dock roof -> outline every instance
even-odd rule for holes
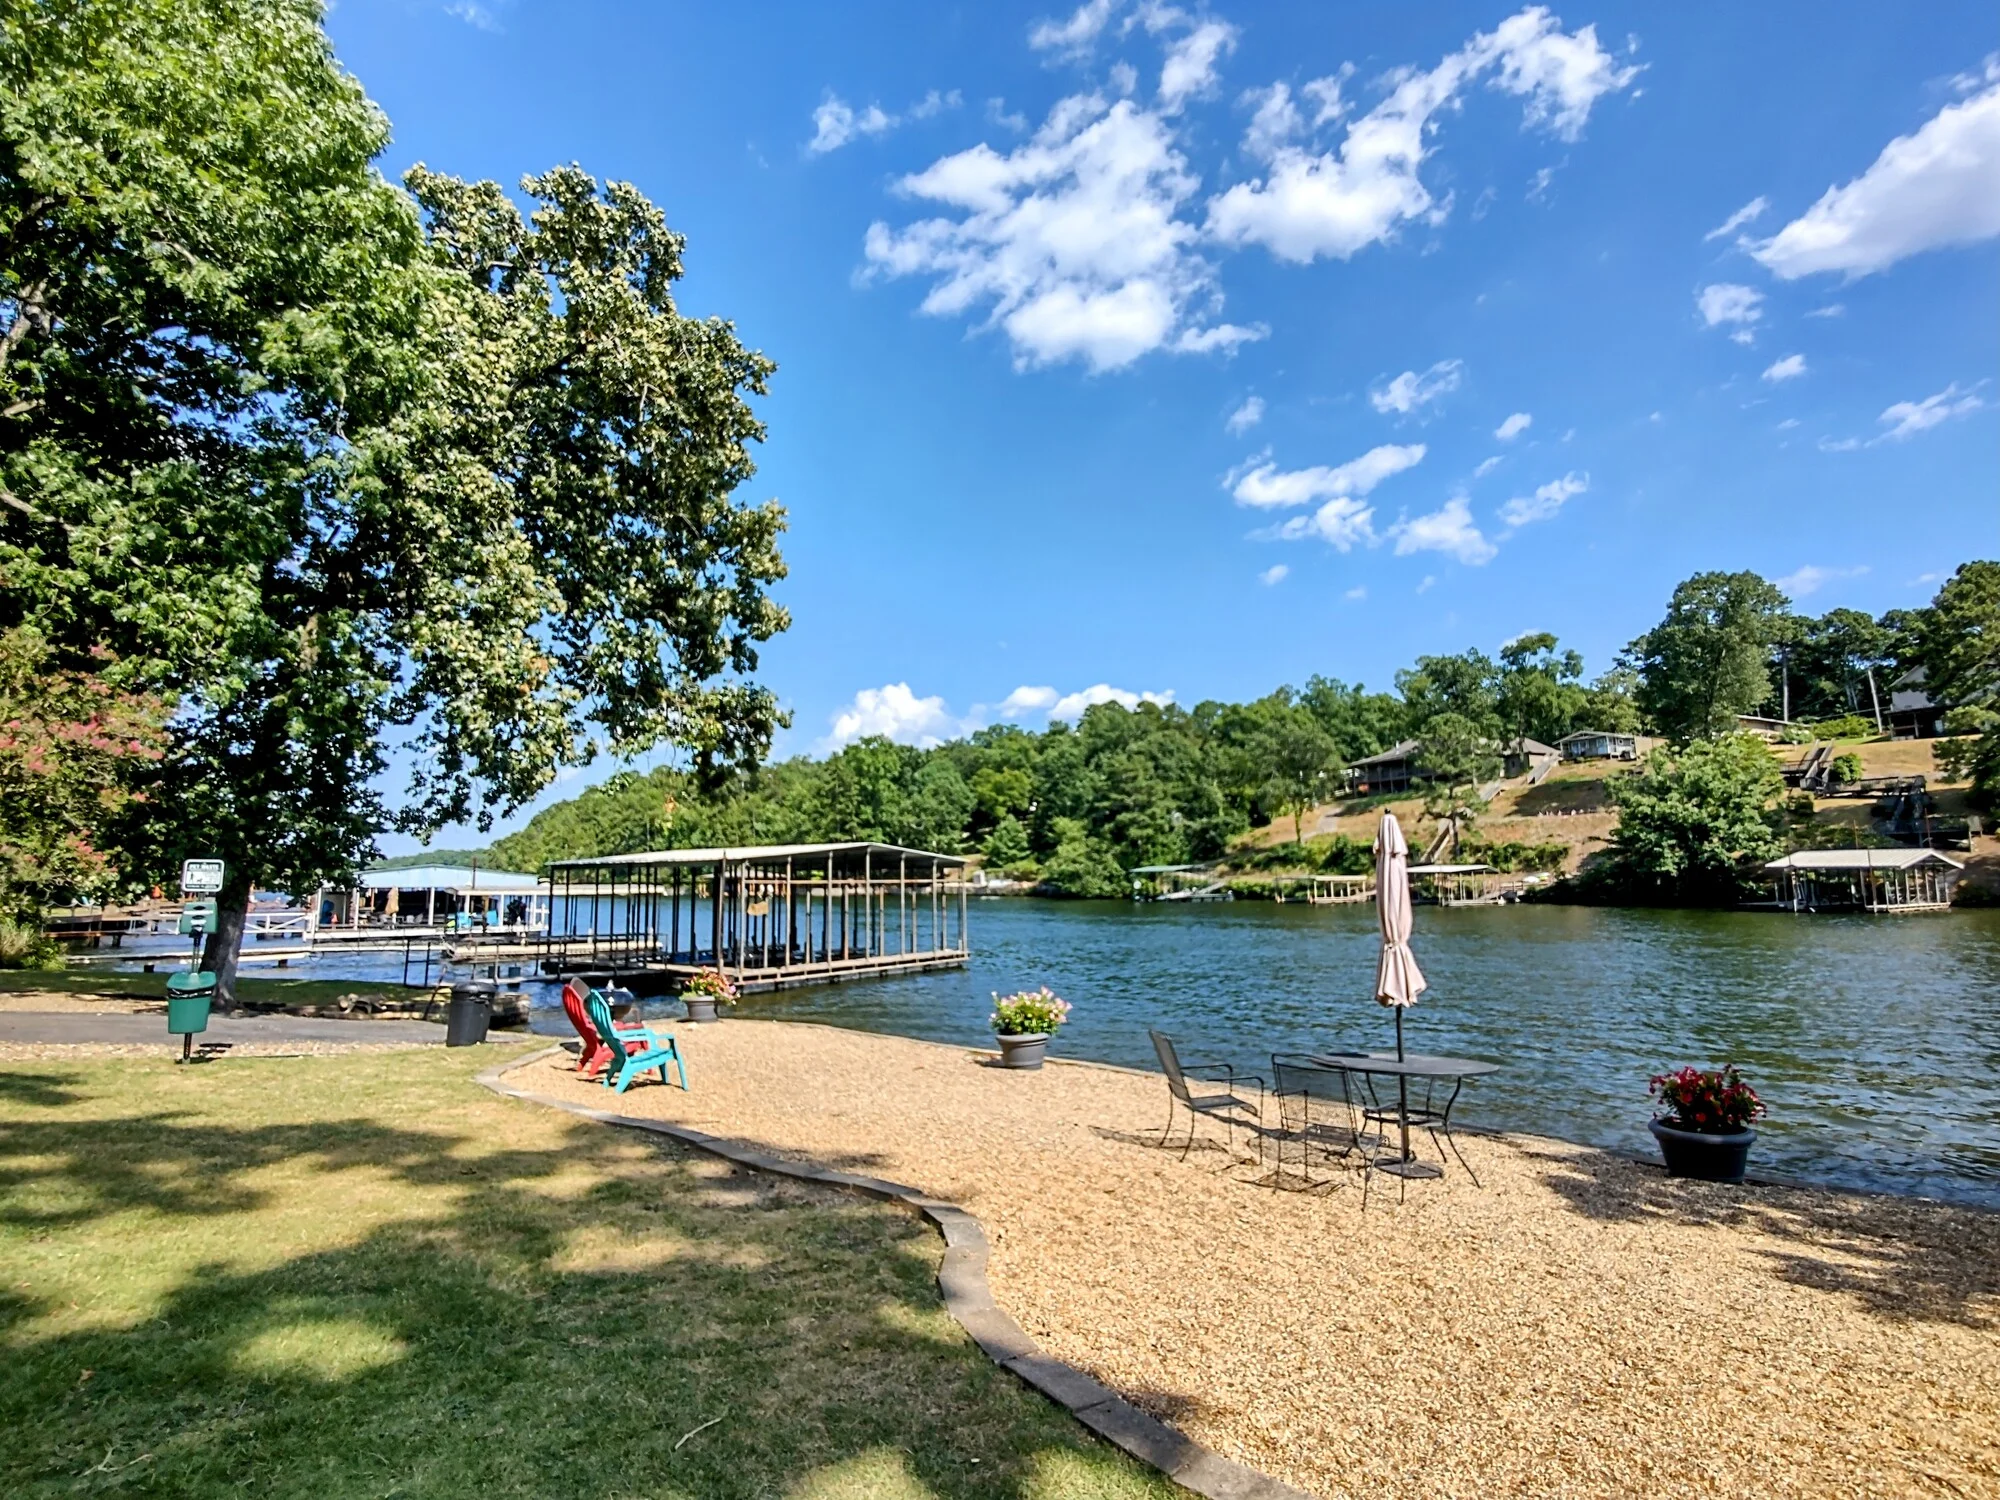
[[[415,865],[383,870],[363,871],[356,885],[363,890],[417,890],[432,889],[464,893],[511,894],[530,894],[537,890],[540,883],[536,875],[500,870],[440,865]]]
[[[962,866],[968,861],[962,856],[869,841],[661,850],[551,861],[549,870],[642,867],[701,866],[752,863],[776,863],[788,860],[846,857],[889,857],[938,866]]]
[[[1931,849],[1915,848],[1835,849],[1798,851],[1764,864],[1767,870],[1813,870],[1846,871],[1877,869],[1890,870],[1908,870],[1933,862],[1954,869],[1964,869],[1964,863]]]

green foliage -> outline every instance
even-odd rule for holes
[[[163,755],[165,708],[160,701],[113,688],[105,676],[106,660],[92,661],[93,671],[57,667],[57,654],[33,627],[0,630],[0,916],[32,927],[42,906],[108,897],[121,883],[115,829],[146,794],[135,790]]]
[[[45,938],[38,924],[32,920],[18,921],[0,916],[0,970],[41,969],[60,970],[63,966],[63,955],[59,947]]]
[[[1771,684],[1767,668],[1770,649],[1784,631],[1785,596],[1757,574],[1710,572],[1693,577],[1676,587],[1663,622],[1628,645],[1620,661],[1638,674],[1637,704],[1658,732],[1678,742],[1732,733],[1736,715],[1751,712],[1765,701]]]
[[[1811,726],[1812,738],[1826,741],[1864,739],[1875,737],[1876,731],[1873,720],[1857,714],[1816,722]]]
[[[1924,611],[1916,612],[1909,631],[1927,675],[1926,689],[1936,701],[1952,705],[1945,725],[1954,735],[1977,733],[1977,740],[1938,746],[1938,765],[1953,776],[1971,779],[1973,804],[1987,811],[2000,810],[2000,561],[1973,561],[1961,566]]]
[[[1332,785],[1332,779],[1339,766],[1338,746],[1309,712],[1293,708],[1272,714],[1252,746],[1255,756],[1267,769],[1266,796],[1292,815],[1294,843],[1302,843],[1304,813],[1321,801]]]
[[[1463,799],[1462,793],[1502,774],[1502,762],[1491,740],[1471,721],[1456,713],[1446,712],[1432,717],[1425,726],[1419,754],[1421,768],[1431,779],[1447,807]]]
[[[418,832],[515,808],[567,765],[668,741],[704,768],[755,763],[779,718],[774,699],[750,681],[758,645],[787,623],[764,589],[781,576],[778,510],[735,502],[761,429],[748,407],[773,369],[719,321],[682,318],[671,299],[684,245],[637,190],[565,167],[522,184],[536,209],[525,219],[503,190],[414,169],[407,193],[375,171],[388,123],[334,59],[313,0],[82,0],[9,10],[0,71],[0,564],[9,585],[0,627],[33,626],[61,671],[102,670],[111,688],[172,699],[168,750],[121,821],[128,877],[169,868],[184,854],[224,856],[231,874],[210,956],[230,984],[243,900],[252,883],[300,890],[353,870],[385,826]],[[391,744],[413,770],[409,792],[392,807],[381,787]]]
[[[1857,753],[1847,752],[1833,758],[1830,767],[1831,780],[1838,784],[1851,783],[1860,780],[1863,772],[1863,760]]]
[[[1556,871],[1562,868],[1569,854],[1569,846],[1561,842],[1530,843],[1515,841],[1489,841],[1468,837],[1460,842],[1458,856],[1466,862],[1487,864],[1499,871]]]
[[[1630,895],[1695,904],[1733,900],[1745,869],[1779,852],[1780,802],[1785,789],[1777,757],[1761,739],[1744,733],[1691,742],[1680,749],[1656,748],[1638,773],[1612,779],[1607,789],[1620,817],[1613,838],[1610,878]]]
[[[1397,673],[1396,685],[1405,702],[1410,733],[1420,738],[1430,735],[1432,721],[1439,715],[1450,714],[1470,725],[1474,734],[1490,739],[1499,738],[1505,726],[1500,710],[1502,679],[1501,669],[1480,651],[1470,650],[1455,656],[1419,656],[1413,668]]]
[[[979,847],[990,867],[1003,870],[1019,866],[1030,860],[1032,854],[1025,825],[1016,817],[1010,814],[1001,818],[993,827]]]
[[[1105,844],[1091,837],[1082,821],[1071,819],[1057,819],[1054,828],[1058,843],[1042,867],[1042,887],[1052,894],[1081,899],[1112,899],[1129,894],[1129,880]]]
[[[1552,745],[1577,728],[1610,728],[1595,721],[1585,722],[1591,702],[1590,692],[1582,686],[1583,658],[1575,651],[1558,651],[1558,637],[1545,631],[1517,637],[1501,649],[1497,709],[1507,736],[1525,736]]]

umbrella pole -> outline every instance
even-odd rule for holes
[[[1413,1158],[1410,1148],[1407,1098],[1408,1084],[1407,1075],[1398,1074],[1400,1142],[1400,1160],[1406,1162]],[[1398,1005],[1395,1010],[1397,1049],[1397,1059],[1399,1063],[1404,1062],[1403,1007]]]

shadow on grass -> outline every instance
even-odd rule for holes
[[[1669,1224],[1753,1231],[1764,1238],[1751,1246],[1781,1279],[1800,1286],[1851,1296],[1879,1316],[1896,1321],[1956,1323],[1975,1328],[1995,1327],[1994,1306],[2000,1298],[2000,1260],[1991,1251],[2000,1216],[1984,1211],[1889,1197],[1772,1187],[1707,1184],[1677,1179],[1610,1155],[1572,1156],[1529,1150],[1528,1155],[1548,1163],[1541,1179],[1580,1215],[1606,1222]]]
[[[175,1109],[188,1083],[118,1067],[16,1075],[0,1103],[0,1317],[10,1368],[0,1387],[0,1492],[20,1497],[133,1487],[155,1494],[722,1497],[1163,1497],[1172,1492],[986,1360],[943,1313],[935,1286],[938,1242],[920,1220],[846,1194],[736,1170],[666,1143],[473,1094],[462,1060],[404,1053],[393,1066],[430,1089],[414,1109],[381,1088],[305,1121],[291,1082],[227,1095],[205,1074],[198,1107]],[[317,1078],[368,1078],[366,1060],[319,1059]]]

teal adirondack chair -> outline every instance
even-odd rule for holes
[[[667,1066],[670,1062],[677,1074],[684,1092],[688,1088],[684,1065],[673,1037],[656,1032],[615,1028],[609,1004],[600,991],[591,988],[586,997],[586,1004],[592,1023],[600,1037],[615,1037],[623,1044],[642,1039],[648,1044],[639,1052],[628,1052],[625,1046],[612,1045],[601,1078],[603,1084],[622,1094],[642,1072],[657,1070],[663,1085],[668,1083]]]

